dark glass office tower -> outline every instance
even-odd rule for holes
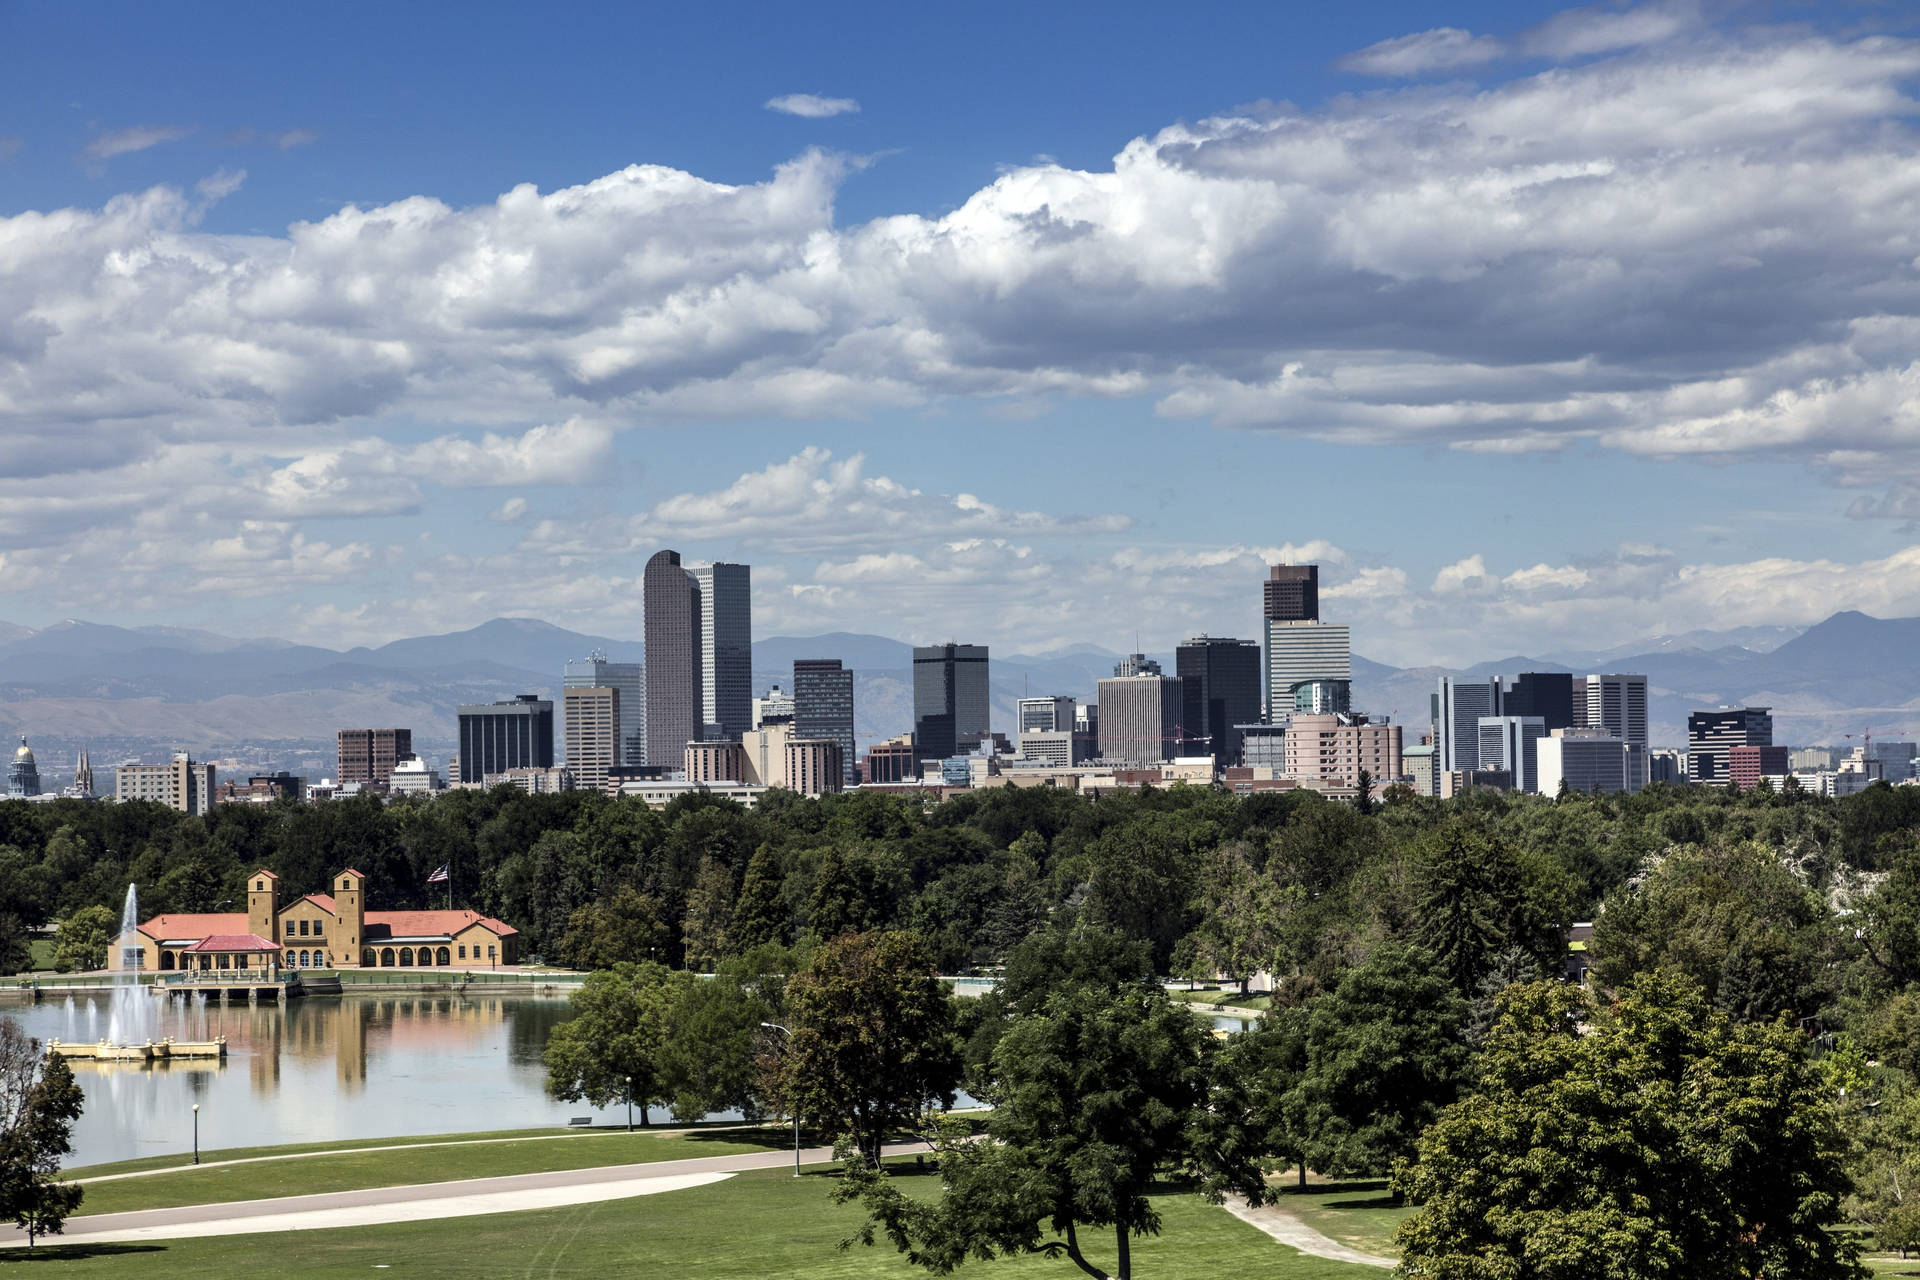
[[[1501,714],[1511,717],[1540,717],[1548,734],[1554,729],[1571,727],[1576,724],[1573,696],[1573,677],[1570,673],[1526,672],[1513,677],[1502,678]]]
[[[1222,765],[1238,764],[1241,754],[1240,725],[1259,722],[1261,709],[1262,667],[1260,645],[1253,641],[1203,636],[1182,643],[1176,650],[1176,672],[1183,681],[1191,680],[1197,685],[1183,727],[1183,738],[1194,745],[1182,747],[1186,754],[1210,754]]]
[[[1773,725],[1769,707],[1724,707],[1714,710],[1693,711],[1688,718],[1688,780],[1697,785],[1726,786],[1728,781],[1730,750],[1736,746],[1772,746]]]
[[[701,739],[740,740],[752,726],[750,565],[717,562],[691,568],[698,600],[700,641],[700,710],[696,732]]]
[[[647,764],[675,769],[684,768],[685,746],[701,731],[702,698],[701,610],[697,585],[674,550],[662,550],[649,559],[643,576],[647,744]]]
[[[551,768],[554,763],[553,734],[553,702],[526,693],[508,701],[458,706],[458,718],[460,782],[481,784],[487,775],[515,768]]]
[[[1275,621],[1318,621],[1318,564],[1303,565],[1273,565],[1269,567],[1269,579],[1263,583],[1263,618]]]
[[[837,659],[797,659],[793,666],[794,736],[801,739],[832,739],[840,744],[846,786],[856,781],[857,762],[854,752],[854,675]]]
[[[917,760],[939,759],[973,749],[989,732],[989,658],[987,645],[947,644],[914,648],[915,755]]]

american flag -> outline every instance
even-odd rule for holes
[[[449,864],[444,864],[428,877],[427,884],[446,882],[450,879],[449,872]]]

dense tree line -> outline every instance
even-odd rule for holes
[[[1575,1274],[1594,1257],[1565,1242],[1558,1256],[1527,1234],[1529,1204],[1458,1203],[1422,1171],[1506,1159],[1498,1145],[1529,1124],[1543,1127],[1517,1161],[1590,1159],[1573,1119],[1626,1133],[1613,1199],[1646,1206],[1631,1223],[1590,1214],[1595,1230],[1695,1242],[1633,1274],[1685,1274],[1689,1249],[1737,1243],[1751,1273],[1851,1274],[1846,1257],[1820,1243],[1841,1207],[1891,1245],[1920,1238],[1920,1076],[1920,789],[1880,786],[1838,802],[1793,792],[1738,795],[1655,786],[1634,796],[1527,797],[1478,791],[1443,803],[1393,788],[1357,807],[1301,792],[1244,796],[1180,785],[1090,799],[1051,789],[988,789],[938,804],[863,792],[811,800],[776,791],[755,811],[693,796],[659,811],[594,795],[529,796],[505,789],[421,800],[232,806],[192,819],[149,805],[0,804],[0,960],[22,925],[67,920],[63,960],[82,964],[131,880],[146,912],[232,909],[252,866],[270,866],[289,895],[321,888],[338,866],[367,872],[373,908],[430,905],[429,873],[450,864],[458,899],[520,927],[533,953],[598,972],[548,1055],[555,1093],[692,1114],[735,1106],[749,1115],[790,1112],[852,1140],[873,1225],[929,1265],[1059,1243],[1048,1235],[1082,1224],[1128,1235],[1154,1226],[1141,1179],[1176,1169],[1215,1191],[1260,1194],[1249,1167],[1385,1176],[1424,1205],[1407,1242],[1422,1275],[1478,1275],[1457,1250],[1523,1247]],[[930,1216],[869,1177],[885,1133],[920,1129],[957,1086],[996,1104],[993,1148],[949,1146],[947,1207]],[[1161,976],[1248,976],[1273,973],[1272,1007],[1256,1030],[1224,1044],[1182,1039]],[[1679,1148],[1655,1111],[1618,1114],[1554,1094],[1551,1073],[1576,1070],[1647,1097],[1718,1099],[1729,1110]],[[1105,1079],[1134,1080],[1132,1101],[1184,1123],[1111,1129],[1058,1102]],[[1761,1156],[1793,1160],[1795,1218],[1739,1179]],[[1724,1201],[1682,1222],[1665,1220],[1656,1166]],[[1593,997],[1554,984],[1568,966],[1567,926],[1591,918]],[[993,995],[949,1002],[932,975],[982,965],[1001,973]],[[1085,1167],[1047,1163],[1087,1143],[1109,1154],[1098,1186],[1081,1186]],[[1459,1225],[1496,1210],[1509,1235],[1476,1244]],[[1023,1202],[994,1194],[1022,1148]],[[1772,1100],[1787,1134],[1744,1122]],[[1134,1057],[1089,1053],[1116,1036]]]

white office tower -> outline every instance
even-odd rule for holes
[[[1537,744],[1546,734],[1544,717],[1527,716],[1487,716],[1479,719],[1477,730],[1478,770],[1504,770],[1511,776],[1513,790],[1528,792],[1539,791]]]
[[[1568,791],[1586,793],[1632,792],[1638,788],[1631,783],[1629,761],[1633,753],[1622,740],[1595,728],[1555,730],[1536,744],[1539,775],[1538,791],[1547,796],[1557,795],[1564,785]],[[1643,748],[1639,754],[1644,761],[1645,753]]]
[[[776,683],[766,695],[753,700],[752,729],[759,729],[770,720],[792,720],[796,714],[797,701],[793,694],[785,694]]]
[[[1497,680],[1465,680],[1452,677],[1440,677],[1435,698],[1433,717],[1438,774],[1469,772],[1494,766],[1482,764],[1479,752],[1479,725],[1482,718],[1500,716],[1502,709],[1502,692]]]
[[[1648,782],[1648,679],[1642,674],[1591,674],[1586,677],[1586,727],[1604,732],[1621,740],[1628,749],[1626,790],[1637,791]]]
[[[564,722],[566,702],[565,690],[579,688],[613,688],[619,691],[621,741],[614,763],[637,766],[646,764],[645,689],[645,670],[643,662],[610,662],[602,651],[594,650],[587,658],[566,661],[563,674],[561,742],[569,742],[568,729]]]
[[[1291,621],[1268,618],[1264,620],[1267,712],[1269,719],[1291,712],[1291,690],[1303,682],[1327,680],[1351,681],[1350,630],[1346,624],[1333,624],[1310,620]]]
[[[1037,732],[1074,732],[1076,716],[1076,702],[1071,696],[1050,696],[1046,697],[1025,697],[1018,700],[1017,707],[1018,721],[1017,728],[1018,733]]]

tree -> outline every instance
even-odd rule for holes
[[[567,926],[555,949],[556,958],[567,967],[579,969],[603,969],[626,963],[656,961],[666,952],[667,930],[661,919],[658,900],[628,885],[621,885],[607,902],[581,906],[568,917]]]
[[[1342,1177],[1389,1172],[1397,1159],[1411,1154],[1421,1132],[1458,1094],[1470,1055],[1464,1037],[1468,1003],[1434,968],[1432,958],[1420,949],[1388,942],[1344,976],[1333,991],[1314,1000],[1306,1012],[1306,1065],[1299,1086],[1307,1162],[1321,1172]]]
[[[702,862],[694,884],[687,897],[687,910],[682,930],[687,966],[702,971],[717,967],[722,957],[728,954],[735,896],[733,874],[730,868],[709,855]]]
[[[868,1163],[877,1167],[886,1133],[897,1128],[922,1128],[931,1101],[950,1107],[961,1070],[953,1007],[917,935],[904,931],[844,934],[821,947],[787,986],[790,1038],[786,1076],[789,1096],[800,1115],[833,1132],[848,1135]]]
[[[1255,1027],[1230,1038],[1222,1052],[1221,1078],[1230,1084],[1231,1092],[1218,1105],[1232,1106],[1254,1138],[1255,1149],[1276,1167],[1295,1166],[1301,1187],[1307,1183],[1307,1142],[1306,1117],[1300,1085],[1307,1069],[1306,1018],[1303,1006],[1273,1009]]]
[[[760,1086],[759,1055],[763,1025],[776,1017],[773,1009],[754,987],[758,984],[737,963],[728,963],[710,980],[676,983],[675,997],[667,1011],[662,1068],[663,1085],[670,1091],[675,1119],[691,1123],[710,1113],[738,1109],[747,1120],[757,1120],[768,1111]]]
[[[688,973],[675,974],[655,963],[624,963],[590,974],[568,1001],[572,1015],[553,1029],[546,1049],[547,1089],[552,1097],[570,1101],[585,1100],[602,1109],[624,1101],[640,1107],[643,1126],[649,1122],[649,1107],[671,1101],[675,1092],[667,1043],[669,1014],[682,988],[695,980]]]
[[[1423,1205],[1400,1229],[1403,1274],[1436,1280],[1749,1280],[1853,1280],[1863,1276],[1854,1245],[1833,1233],[1847,1184],[1831,1086],[1791,1023],[1742,1024],[1714,1011],[1700,988],[1675,971],[1646,976],[1611,1009],[1596,1009],[1583,989],[1552,982],[1510,988],[1485,1048],[1478,1084],[1421,1136],[1418,1161],[1396,1177],[1396,1186]]]
[[[883,1172],[852,1156],[836,1199],[863,1201],[871,1217],[857,1238],[870,1245],[878,1228],[914,1263],[943,1274],[970,1257],[989,1260],[1000,1254],[1039,1253],[1065,1257],[1089,1276],[1107,1277],[1082,1251],[1082,1228],[1112,1229],[1116,1280],[1131,1280],[1131,1240],[1159,1232],[1160,1218],[1147,1194],[1169,1165],[1217,1203],[1229,1192],[1257,1205],[1266,1193],[1251,1133],[1217,1099],[1218,1052],[1206,1025],[1154,987],[1127,986],[1111,991],[1083,988],[1051,997],[1041,1013],[1015,1019],[992,1058],[997,1100],[983,1141],[974,1141],[963,1126],[946,1126],[937,1147],[944,1195],[934,1204],[903,1194]]]
[[[1361,769],[1358,774],[1354,807],[1355,811],[1363,816],[1372,814],[1375,807],[1372,791],[1374,780],[1369,770]]]
[[[54,966],[62,972],[99,970],[107,966],[110,949],[115,943],[118,932],[118,919],[108,907],[95,905],[79,909],[60,922],[53,952]]]
[[[70,1129],[83,1110],[84,1098],[66,1061],[58,1057],[43,1058],[40,1042],[27,1036],[13,1020],[0,1020],[0,1221],[10,1222],[27,1232],[30,1248],[38,1235],[60,1233],[65,1219],[81,1204],[82,1188],[57,1181],[61,1158],[71,1152]]]
[[[1420,843],[1413,862],[1416,891],[1414,937],[1433,957],[1463,995],[1474,995],[1499,954],[1516,946],[1526,951],[1544,966],[1564,952],[1563,929],[1570,917],[1572,892],[1567,874],[1539,855],[1517,851],[1503,839],[1489,836],[1470,821],[1456,817]]]
[[[0,975],[23,973],[32,967],[32,958],[27,931],[18,917],[10,914],[0,913]]]
[[[1243,996],[1255,971],[1278,968],[1283,958],[1283,923],[1287,915],[1304,904],[1306,894],[1299,885],[1280,886],[1270,877],[1255,869],[1243,844],[1222,844],[1205,856],[1198,897],[1202,920],[1189,937],[1194,959],[1201,968],[1238,980]]]
[[[782,895],[784,878],[779,857],[770,845],[763,844],[753,853],[744,873],[739,900],[735,905],[729,939],[736,950],[745,951],[767,944],[786,944],[791,938],[791,914]]]

